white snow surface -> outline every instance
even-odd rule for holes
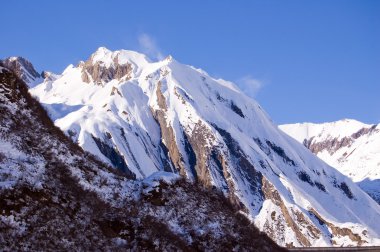
[[[112,67],[114,57],[132,64],[133,73],[130,80],[123,82],[113,80],[103,85],[83,82],[81,78],[81,63],[76,67],[70,65],[56,80],[44,82],[29,90],[31,94],[39,99],[49,111],[57,126],[67,133],[85,149],[96,155],[106,162],[111,163],[100,151],[92,136],[102,140],[106,144],[119,151],[128,167],[138,178],[143,179],[156,172],[164,170],[163,153],[161,146],[161,129],[151,113],[159,108],[156,91],[159,83],[167,106],[166,117],[167,124],[174,130],[176,144],[182,155],[187,177],[192,180],[189,157],[185,150],[183,131],[190,135],[195,134],[198,126],[203,125],[206,132],[213,135],[205,140],[205,145],[227,152],[227,144],[220,133],[213,125],[228,132],[237,143],[249,162],[275,187],[289,212],[300,211],[309,222],[322,233],[317,237],[310,235],[305,226],[302,231],[312,246],[331,246],[330,231],[325,225],[320,225],[310,212],[313,209],[325,220],[339,227],[350,227],[353,233],[360,234],[366,245],[380,245],[380,227],[377,222],[380,218],[380,206],[349,179],[322,161],[295,140],[279,130],[269,117],[257,103],[239,90],[233,83],[211,77],[205,72],[180,63],[171,57],[158,62],[152,62],[145,55],[130,51],[122,50],[112,52],[105,48],[99,48],[91,57],[92,61],[100,61],[108,67]],[[224,180],[221,175],[210,168],[211,183],[223,191],[231,190],[244,205],[251,220],[262,230],[268,232],[267,227],[271,225],[276,233],[276,226],[271,217],[272,210],[281,218],[281,208],[269,199],[265,199],[252,189],[251,183],[238,166],[233,165],[233,157],[227,156],[229,177]],[[296,246],[302,245],[293,230],[283,219],[284,232],[272,236],[281,246],[292,242]],[[270,148],[268,142],[282,149],[289,161]],[[338,185],[345,183],[354,197],[349,198]],[[311,183],[306,182],[299,177],[302,172],[309,176]],[[347,241],[335,239],[336,245],[340,246]],[[315,186],[315,181],[323,185],[324,191]],[[229,189],[226,181],[234,186]],[[296,217],[291,213],[292,218],[297,222]],[[176,169],[171,166],[172,171],[177,173]],[[119,90],[111,95],[113,89]]]
[[[301,143],[305,140],[311,140],[311,144],[322,143],[334,140],[340,141],[345,138],[353,141],[349,144],[341,147],[337,149],[325,148],[315,154],[330,165],[338,170],[345,175],[349,177],[356,183],[371,195],[373,195],[380,200],[380,125],[371,125],[350,119],[345,119],[336,122],[316,124],[310,123],[301,123],[284,125],[280,125],[279,128]],[[363,129],[369,132],[358,137],[353,137],[353,135]]]

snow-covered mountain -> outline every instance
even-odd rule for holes
[[[319,124],[307,123],[283,125],[278,126],[285,132],[301,143],[302,143],[325,162],[339,170],[340,172],[349,177],[380,204],[380,125],[370,125],[359,122],[355,120],[350,120],[347,119],[335,122]]]
[[[31,97],[24,82],[10,70],[0,66],[0,251],[202,251],[283,251],[274,242],[252,225],[219,193],[208,190],[180,179],[178,174],[163,172],[155,173],[142,181],[131,180],[117,170],[106,165],[71,141],[60,129],[56,127],[38,102]]]
[[[0,60],[0,63],[6,68],[11,70],[20,78],[30,87],[34,87],[37,84],[41,83],[46,76],[47,78],[47,74],[46,72],[42,72],[41,74],[37,72],[32,64],[26,59],[22,57],[10,57],[3,60]]]
[[[243,93],[231,82],[213,78],[204,71],[178,62],[170,56],[160,62],[153,62],[142,54],[127,50],[111,51],[100,47],[87,61],[68,66],[62,74],[48,79],[29,91],[48,109],[56,125],[82,147],[105,161],[137,178],[142,179],[157,171],[167,171],[180,174],[190,180],[198,182],[207,187],[214,187],[221,191],[263,231],[281,245],[286,246],[372,245],[380,243],[380,228],[377,224],[380,214],[380,206],[349,179],[317,158],[299,143],[278,129],[259,105]]]

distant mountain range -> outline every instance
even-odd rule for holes
[[[340,172],[349,177],[380,204],[380,124],[369,125],[353,120],[346,119],[337,122],[318,124],[306,123],[298,124],[280,125],[279,128],[288,134],[308,148],[320,158],[333,167],[339,170]]]
[[[204,71],[178,62],[170,56],[156,63],[140,53],[125,50],[113,51],[101,47],[86,60],[67,67],[62,74],[44,73],[40,83],[35,83],[42,75],[25,80],[30,87],[29,91],[44,107],[55,124],[75,143],[132,179],[143,180],[157,173],[179,174],[188,181],[223,194],[236,209],[281,246],[354,246],[380,244],[380,228],[376,221],[380,219],[380,206],[348,178],[321,160],[299,143],[278,129],[258,103],[245,95],[233,83],[211,77]],[[177,235],[181,235],[185,224],[168,220],[168,230]],[[103,180],[94,176],[95,182],[78,183],[86,188]],[[19,76],[33,76],[24,66]],[[200,207],[194,207],[193,213],[207,214]],[[185,236],[184,241],[191,244],[191,236]],[[172,202],[178,201],[177,194],[173,192]],[[118,195],[120,190],[106,189]],[[57,156],[61,151],[56,147]]]

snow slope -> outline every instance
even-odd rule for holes
[[[45,81],[29,91],[48,107],[78,106],[77,110],[56,119],[55,124],[63,130],[82,147],[120,169],[129,172],[137,178],[144,178],[157,171],[167,171],[181,174],[190,180],[199,182],[207,187],[214,187],[221,191],[263,231],[282,246],[380,245],[380,228],[376,222],[380,217],[380,206],[349,179],[316,157],[300,144],[277,128],[259,104],[244,94],[231,82],[213,78],[203,71],[178,62],[170,56],[160,62],[153,62],[143,55],[135,52],[123,50],[113,52],[100,47],[86,62],[81,62],[76,66],[70,65],[57,79]]]
[[[319,124],[306,123],[298,124],[280,125],[279,128],[307,147],[320,158],[333,167],[337,169],[345,175],[349,177],[378,202],[380,203],[380,125],[370,125],[359,122],[355,120],[350,120],[347,119],[336,122]]]

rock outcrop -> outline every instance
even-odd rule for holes
[[[95,52],[88,60],[84,62],[80,62],[78,66],[81,68],[82,75],[81,76],[83,82],[88,83],[92,82],[98,85],[102,85],[112,80],[116,80],[121,81],[119,80],[127,81],[131,79],[132,69],[132,64],[129,62],[123,62],[123,63],[119,61],[119,55],[112,55],[111,58],[112,62],[105,62],[101,60],[97,60],[94,58],[98,55]]]
[[[0,61],[3,66],[11,70],[21,79],[30,86],[33,86],[30,84],[34,84],[34,82],[38,80],[42,77],[40,73],[37,72],[34,68],[34,67],[29,61],[22,57],[10,57]]]

